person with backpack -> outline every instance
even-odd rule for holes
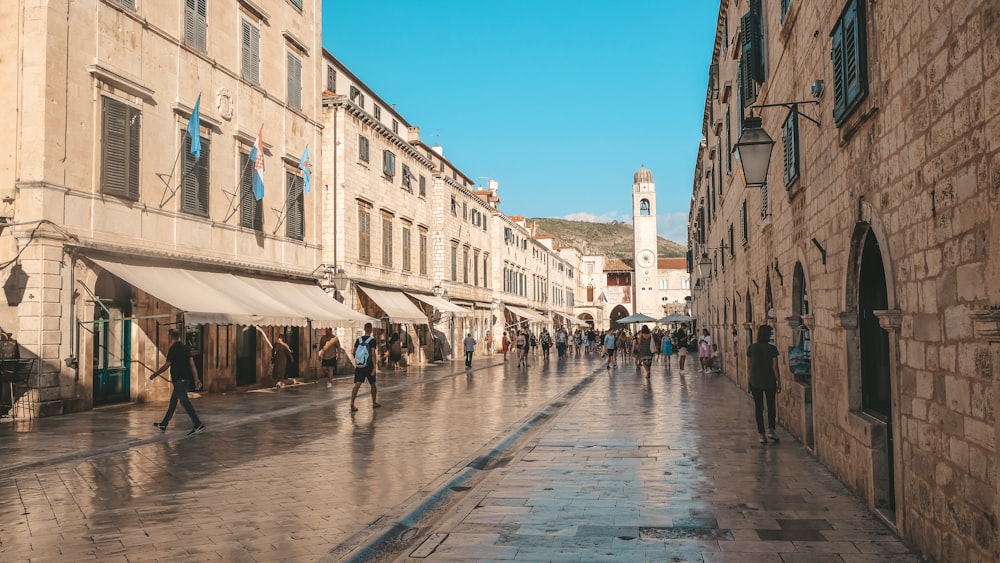
[[[364,335],[358,338],[354,343],[355,373],[350,405],[351,412],[357,412],[359,408],[355,407],[355,400],[362,383],[367,380],[370,385],[373,408],[377,408],[381,406],[377,401],[377,395],[375,357],[376,341],[372,335],[373,325],[369,322],[364,325]]]
[[[548,358],[550,349],[552,345],[552,341],[551,336],[547,329],[543,329],[540,337],[543,354],[544,358]]]
[[[472,358],[477,342],[472,336],[471,333],[467,333],[467,335],[463,342],[463,347],[465,354],[465,365],[468,369],[472,364]]]

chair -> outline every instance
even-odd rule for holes
[[[0,387],[6,387],[9,392],[9,402],[3,402],[2,391],[0,391],[0,411],[5,407],[10,407],[5,416],[16,417],[17,410],[26,411],[28,418],[32,418],[37,410],[37,398],[30,387],[29,379],[34,367],[35,359],[1,359],[0,364]],[[24,386],[25,392],[18,402],[17,386]]]

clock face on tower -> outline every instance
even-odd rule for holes
[[[640,252],[637,257],[638,264],[643,267],[648,267],[652,266],[655,260],[655,256],[652,251],[647,249]]]

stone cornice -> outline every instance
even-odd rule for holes
[[[411,157],[416,160],[430,171],[434,170],[433,163],[423,154],[418,151],[409,143],[356,104],[352,102],[344,95],[336,95],[323,97],[323,107],[342,107],[347,114],[357,118],[364,124],[370,127],[383,137],[389,140],[391,144]]]
[[[98,63],[87,66],[89,74],[99,81],[109,85],[150,102],[154,101],[155,91],[141,84],[135,80],[126,77]]]

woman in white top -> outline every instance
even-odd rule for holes
[[[712,346],[713,342],[708,330],[703,328],[702,334],[699,338],[699,357],[703,372],[709,372],[711,368],[711,364]]]

